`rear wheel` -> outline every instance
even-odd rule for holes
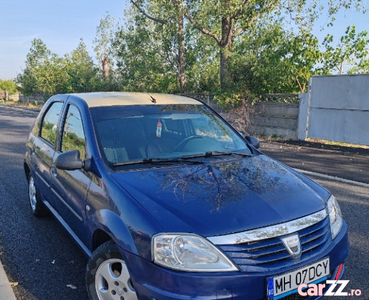
[[[32,175],[29,175],[28,184],[28,196],[31,209],[34,216],[39,217],[43,217],[49,215],[49,211],[41,199],[38,191],[36,187],[34,179]]]
[[[90,259],[87,266],[86,279],[87,290],[91,300],[136,300],[138,299],[134,288],[132,284],[127,266],[115,244],[110,241],[105,243],[95,250]]]

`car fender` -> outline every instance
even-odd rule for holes
[[[127,227],[120,216],[114,212],[107,209],[103,209],[98,211],[92,216],[90,220],[91,224],[95,224],[93,232],[103,231],[105,233],[121,248],[133,254],[140,255],[138,250],[131,231]],[[99,241],[95,241],[92,237],[91,246],[93,250],[100,245]],[[95,236],[95,234],[92,235]]]

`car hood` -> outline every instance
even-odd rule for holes
[[[195,165],[185,165],[163,166],[127,172],[117,172],[112,175],[117,182],[129,193],[156,219],[166,232],[188,232],[195,233],[205,236],[212,236],[238,232],[284,222],[314,213],[325,207],[325,200],[329,197],[329,193],[322,187],[284,165],[264,155],[257,155],[252,157],[227,159],[216,158],[206,159],[205,164]]]

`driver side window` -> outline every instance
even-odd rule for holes
[[[85,136],[81,116],[79,110],[74,105],[70,105],[68,109],[67,116],[65,120],[62,139],[62,144],[61,148],[62,152],[73,150],[80,150],[80,156],[82,160],[85,158],[86,151],[86,147]]]
[[[61,102],[56,102],[50,105],[50,107],[44,116],[42,122],[41,127],[41,131],[40,135],[44,140],[48,142],[53,146],[55,145],[56,139],[59,119],[63,105],[63,103]],[[39,128],[36,126],[33,133],[37,134]]]

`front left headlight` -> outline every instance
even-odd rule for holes
[[[158,234],[153,237],[152,244],[153,261],[157,264],[168,268],[182,271],[203,272],[213,272],[236,271],[238,270],[232,262],[219,250],[212,244],[203,237],[193,234]]]
[[[337,236],[341,229],[343,221],[342,214],[338,203],[334,196],[332,195],[329,199],[327,203],[328,212],[330,219],[331,230],[332,238],[333,239]]]

